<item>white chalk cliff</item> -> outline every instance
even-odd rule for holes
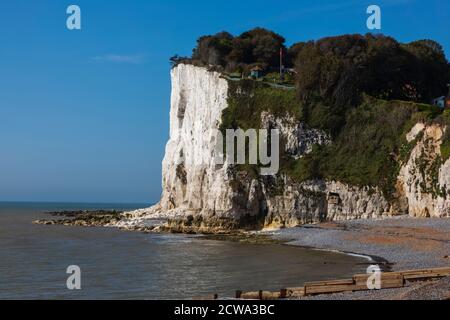
[[[450,158],[443,163],[440,157],[442,140],[444,136],[446,128],[438,124],[426,125],[418,122],[407,136],[408,141],[417,140],[407,163],[402,166],[398,179],[398,183],[397,187],[401,196],[405,198],[407,205],[407,211],[411,216],[423,218],[430,217],[450,217]]]
[[[420,159],[424,154],[432,160],[438,152],[444,128],[437,127],[415,127],[408,138],[413,141],[422,131],[423,136],[413,150],[410,160],[402,167],[397,186],[402,205],[389,203],[377,188],[360,188],[333,181],[310,181],[302,183],[294,183],[286,176],[254,178],[243,172],[237,172],[226,162],[222,165],[216,165],[216,138],[212,131],[218,129],[221,123],[222,111],[227,108],[228,82],[219,73],[191,65],[181,64],[171,70],[172,88],[170,119],[170,136],[163,163],[162,198],[156,206],[129,213],[130,219],[121,222],[120,226],[124,227],[142,224],[146,219],[169,218],[171,229],[205,231],[240,228],[289,227],[312,222],[381,217],[408,213],[414,216],[450,216],[450,202],[446,194],[433,195],[421,189],[420,185],[431,183],[426,173],[418,168]],[[263,113],[261,121],[262,127],[278,128],[286,143],[284,151],[295,157],[299,157],[311,151],[312,145],[331,143],[329,137],[323,132],[308,127],[291,119],[278,119],[268,113]],[[450,186],[450,160],[439,166],[437,187],[447,191]]]

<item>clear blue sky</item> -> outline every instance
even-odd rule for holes
[[[321,1],[310,0],[300,1],[229,0],[225,1],[81,0],[66,1],[62,0],[16,1],[2,1],[0,12],[0,201],[32,201],[153,202],[158,200],[161,190],[161,163],[168,134],[170,87],[168,58],[175,54],[188,55],[200,35],[215,33],[224,30],[237,34],[257,26],[271,29],[283,35],[289,43],[345,33],[366,33],[366,9],[369,4],[379,4],[382,9],[382,32],[405,42],[418,39],[429,38],[439,41],[450,57],[450,4],[449,0]],[[71,4],[80,5],[82,12],[82,31],[70,31],[66,29],[66,8]]]

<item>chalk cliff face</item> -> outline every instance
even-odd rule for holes
[[[181,231],[213,231],[239,228],[290,227],[308,223],[365,218],[377,218],[409,212],[412,216],[450,216],[450,203],[441,192],[434,198],[430,193],[431,187],[424,191],[420,189],[421,182],[429,183],[429,176],[421,174],[419,160],[424,155],[432,160],[438,152],[443,129],[439,127],[415,127],[407,137],[411,141],[424,132],[423,136],[413,150],[410,160],[402,167],[398,182],[399,201],[391,205],[378,189],[356,187],[333,181],[312,181],[297,183],[284,175],[255,178],[227,163],[217,165],[215,159],[218,155],[215,131],[220,128],[222,112],[227,106],[228,82],[218,73],[190,65],[180,64],[172,70],[172,91],[170,117],[170,136],[163,163],[163,192],[161,200],[156,206],[130,213],[140,224],[147,218],[168,217],[170,229]],[[284,151],[297,159],[310,152],[314,144],[329,144],[332,140],[323,132],[306,126],[289,117],[277,118],[264,111],[261,116],[261,128],[277,128],[285,142]],[[446,190],[450,185],[450,160],[443,164],[438,164],[438,187]]]
[[[408,211],[411,216],[423,218],[428,217],[450,217],[450,159],[444,162],[440,158],[441,153],[440,149],[446,128],[438,124],[426,125],[418,122],[407,136],[408,142],[415,141],[416,144],[407,163],[401,169],[398,179],[398,188],[401,195],[406,198]]]
[[[282,118],[278,118],[267,112],[263,112],[261,116],[261,129],[267,129],[274,128],[279,130],[281,135],[286,142],[286,144],[284,152],[295,158],[298,158],[306,154],[311,152],[314,145],[321,145],[331,143],[330,137],[322,131],[308,127],[303,123],[299,123],[291,116],[286,116]]]
[[[224,218],[235,219],[239,217],[240,212],[235,200],[237,196],[230,186],[227,170],[227,165],[220,166],[216,165],[216,136],[214,131],[219,128],[222,111],[227,105],[228,82],[215,72],[209,72],[205,69],[182,64],[172,70],[172,90],[170,120],[170,137],[163,162],[163,192],[161,201],[153,210],[164,213],[179,219],[194,216],[198,217],[203,216],[212,223],[213,218],[217,215]]]

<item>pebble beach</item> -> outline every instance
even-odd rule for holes
[[[316,248],[316,249],[337,251],[371,257],[372,264],[379,264],[382,269],[389,271],[443,267],[450,267],[450,219],[420,219],[405,217],[374,220],[357,220],[310,225],[274,231],[265,231],[264,234],[271,235],[274,239],[287,241],[291,245]],[[441,280],[425,283],[412,283],[403,288],[364,292],[348,293],[310,297],[304,299],[439,299],[449,299],[450,287],[450,279]]]

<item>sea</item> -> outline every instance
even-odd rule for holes
[[[105,300],[109,299],[128,300],[148,300],[195,299],[217,294],[222,298],[233,297],[236,290],[252,291],[259,290],[277,290],[281,288],[301,286],[304,282],[348,277],[365,271],[367,260],[362,257],[279,244],[249,244],[227,241],[207,240],[197,236],[165,234],[149,234],[123,231],[113,228],[89,228],[65,226],[46,226],[33,224],[33,220],[49,218],[47,212],[63,210],[85,210],[106,209],[131,210],[144,206],[136,204],[33,203],[0,202],[0,299],[50,300]],[[75,275],[72,266],[79,268]],[[79,289],[73,287],[74,282],[79,284]],[[79,282],[74,281],[74,275]]]

